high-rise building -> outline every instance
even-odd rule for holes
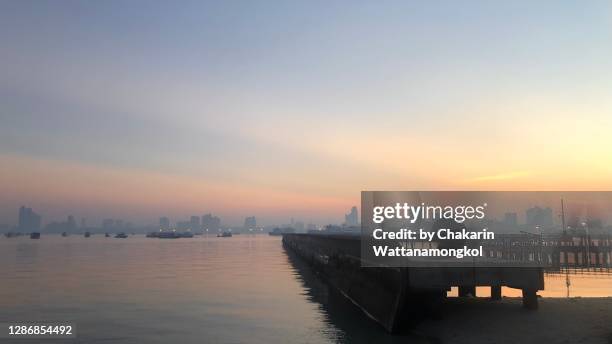
[[[77,227],[76,222],[74,216],[70,215],[69,215],[66,222],[66,230],[69,232],[75,232],[75,231]]]
[[[509,227],[515,227],[519,224],[518,223],[517,213],[512,213],[508,212],[510,213],[505,213],[504,220],[504,224]]]
[[[170,221],[168,217],[160,217],[159,222],[159,226],[161,230],[169,230],[170,228]]]
[[[48,223],[45,227],[45,231],[49,233],[61,233],[59,232],[75,233],[77,229],[77,225],[76,221],[74,217],[70,215],[67,217],[66,221],[59,222],[55,222]],[[84,229],[86,227],[85,223],[85,219],[81,219],[81,229]]]
[[[294,228],[296,232],[300,233],[305,232],[305,226],[304,222],[300,221],[295,221],[293,225],[293,229]]]
[[[357,226],[359,222],[358,219],[358,212],[356,207],[354,206],[353,206],[348,214],[345,215],[345,225],[348,226]]]
[[[191,229],[191,222],[189,221],[178,221],[176,224],[176,229],[180,231],[186,231]]]
[[[246,217],[244,223],[244,228],[247,229],[256,229],[256,220],[255,216],[250,216],[252,217]]]
[[[549,227],[553,225],[553,217],[551,208],[542,208],[537,206],[526,210],[526,224],[530,226],[536,226]]]
[[[41,226],[41,216],[35,213],[31,208],[27,208],[23,205],[19,210],[18,229],[22,232],[26,232],[39,231]]]
[[[102,229],[107,232],[120,231],[124,231],[128,229],[129,229],[130,222],[124,223],[124,221],[123,220],[117,219],[104,219],[102,223]]]
[[[202,216],[202,222],[201,220],[202,228],[205,232],[206,230],[210,231],[216,231],[220,229],[221,227],[221,222],[219,217],[214,216],[211,214],[207,214]]]
[[[114,219],[104,219],[102,222],[102,229],[106,231],[109,231],[114,229],[114,225],[115,223]]]
[[[190,230],[193,231],[200,231],[201,229],[200,221],[200,217],[198,216],[191,216],[190,221]]]

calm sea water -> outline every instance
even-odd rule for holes
[[[88,238],[76,235],[65,237],[49,235],[37,240],[22,238],[0,238],[0,322],[72,322],[77,324],[78,339],[70,342],[97,343],[269,343],[405,342],[406,338],[390,336],[324,283],[299,261],[285,253],[279,237],[238,235],[231,238],[199,237],[188,239],[164,240],[133,236],[127,239],[105,238],[99,235]],[[588,279],[573,277],[572,296],[608,296],[612,295],[611,279]],[[547,284],[552,286],[551,296],[565,296],[565,278],[547,278]],[[422,338],[414,337],[411,342],[425,342]]]

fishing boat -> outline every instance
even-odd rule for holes
[[[194,236],[194,234],[190,231],[187,231],[180,233],[180,237],[185,238],[193,238]]]
[[[157,237],[161,239],[175,239],[180,238],[180,235],[174,231],[164,231],[158,233]]]
[[[31,233],[30,234],[30,239],[40,239],[40,235],[42,235],[38,232],[33,232]]]
[[[115,236],[115,238],[128,238],[128,235],[122,232],[121,233],[117,233]]]

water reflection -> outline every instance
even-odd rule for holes
[[[334,288],[330,286],[299,257],[289,250],[285,250],[289,261],[299,275],[304,287],[308,300],[319,305],[325,316],[325,320],[332,328],[336,328],[338,332],[336,339],[338,343],[428,343],[437,342],[433,337],[412,332],[399,335],[390,335],[378,324],[369,318],[356,306]]]
[[[279,343],[421,343],[436,342],[433,338],[420,333],[437,333],[433,331],[414,332],[398,336],[389,335],[334,289],[330,287],[298,258],[284,250],[279,237],[238,235],[232,238],[197,238],[172,240],[147,239],[142,235],[119,240],[96,235],[86,239],[80,236],[59,236],[43,236],[39,241],[26,238],[0,238],[0,322],[15,321],[57,321],[76,322],[81,342],[136,343]],[[587,294],[592,286],[599,288],[597,292],[612,295],[610,279],[581,283],[577,276],[573,283],[572,295]],[[510,304],[509,311],[519,312],[520,308]],[[432,322],[432,329],[447,326]],[[559,285],[563,286],[564,278],[557,278]],[[547,279],[547,287],[557,290]],[[499,305],[493,305],[495,315]]]
[[[121,240],[96,236],[86,239],[79,236],[44,236],[38,241],[22,238],[0,239],[0,322],[15,321],[63,321],[76,323],[81,342],[138,343],[272,343],[281,342],[304,343],[336,343],[340,332],[328,321],[318,305],[309,301],[297,274],[288,261],[278,237],[258,236],[238,236],[231,238],[198,238],[174,240],[149,239],[139,236]]]

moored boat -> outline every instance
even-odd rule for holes
[[[157,237],[161,239],[175,239],[180,238],[180,235],[174,231],[162,231],[164,232],[159,232]]]
[[[194,236],[194,234],[190,231],[187,231],[180,233],[180,237],[185,238],[193,238]]]

